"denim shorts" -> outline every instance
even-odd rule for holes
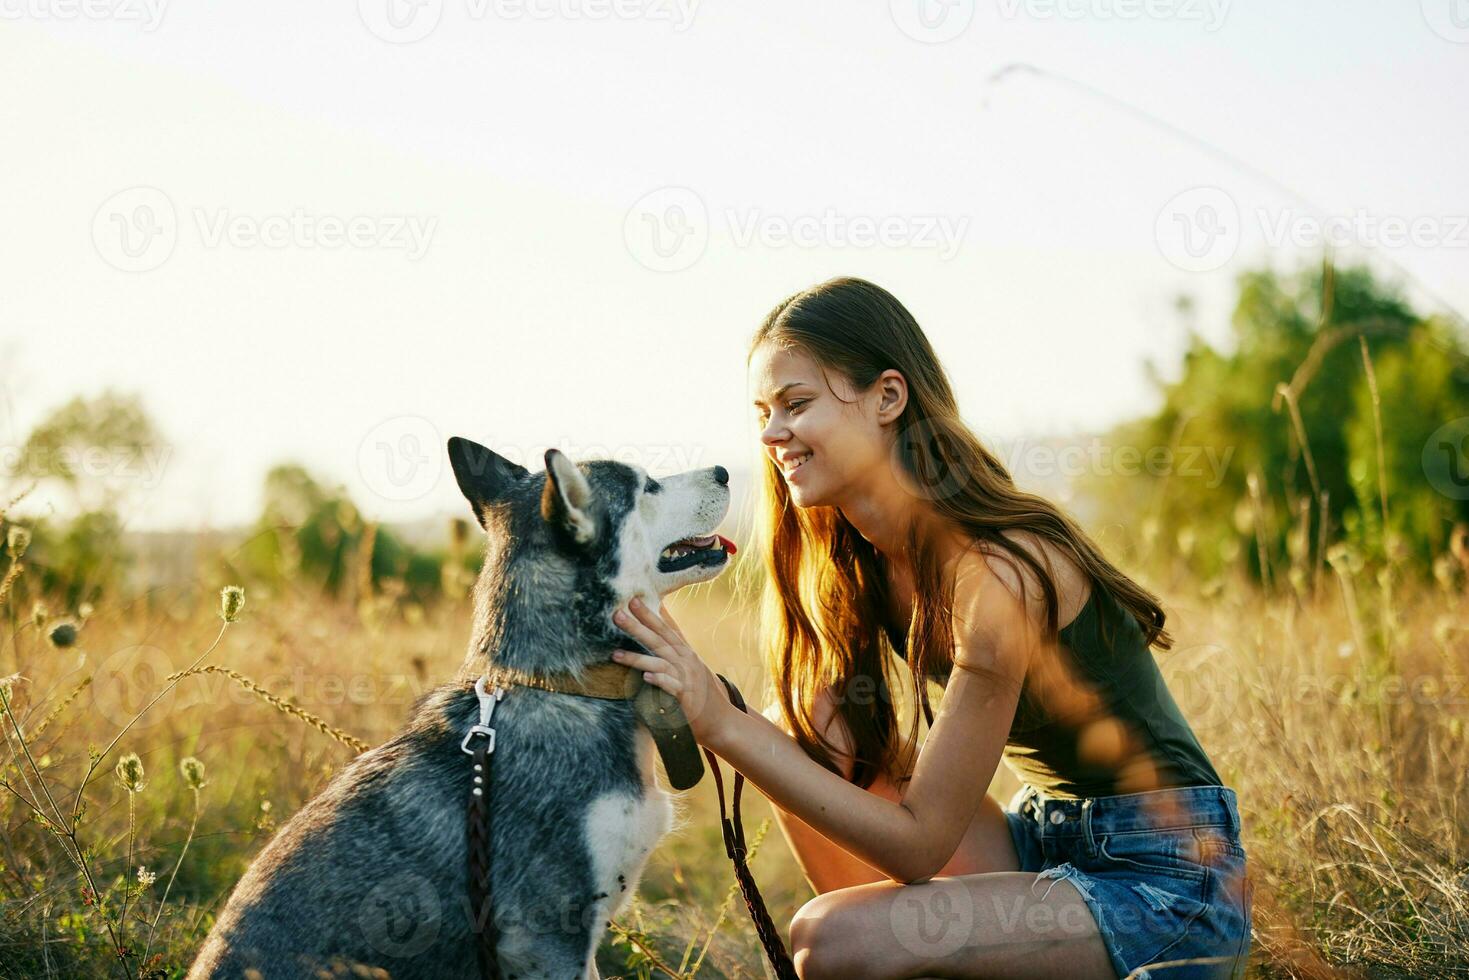
[[[1093,914],[1117,976],[1169,980],[1242,977],[1251,936],[1251,884],[1248,879],[1235,792],[1223,786],[1175,788],[1143,793],[1082,799],[1048,799],[1026,784],[1011,800],[1007,817],[1022,871],[1038,872],[1037,881],[1069,879]]]

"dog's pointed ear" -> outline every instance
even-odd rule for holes
[[[595,519],[591,511],[592,497],[590,485],[576,464],[557,449],[548,449],[545,455],[546,482],[541,501],[542,516],[550,524],[561,529],[575,542],[582,545],[589,543],[595,535]]]
[[[448,452],[455,477],[461,490],[470,503],[480,526],[485,527],[485,507],[504,498],[512,486],[530,476],[527,470],[487,448],[470,440],[452,436],[448,441]]]

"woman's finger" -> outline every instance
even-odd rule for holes
[[[671,646],[681,643],[681,637],[664,623],[655,612],[639,599],[634,597],[629,604],[629,608],[636,618]]]
[[[655,656],[639,654],[631,651],[621,650],[615,650],[612,658],[616,662],[637,670],[660,672],[670,670],[670,664],[665,660]]]
[[[637,640],[646,648],[653,650],[660,650],[666,648],[669,644],[662,636],[646,625],[636,616],[627,610],[619,609],[614,614],[614,621],[623,631]]]
[[[659,615],[664,624],[673,630],[677,635],[680,641],[687,645],[687,640],[681,628],[668,611],[665,603],[660,603],[659,610]]]
[[[643,675],[646,682],[662,689],[676,696],[683,690],[682,682],[671,673],[661,673],[647,672]]]

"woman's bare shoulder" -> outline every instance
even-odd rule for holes
[[[1002,532],[1005,537],[1036,560],[1050,575],[1058,594],[1058,625],[1063,626],[1071,621],[1085,605],[1089,597],[1090,585],[1088,576],[1060,547],[1032,532],[1020,529],[1008,529]],[[1024,596],[1028,605],[1039,615],[1044,615],[1044,590],[1036,573],[1030,566],[1005,549],[990,542],[975,542],[974,546],[961,558],[958,575],[993,575],[1013,596]]]

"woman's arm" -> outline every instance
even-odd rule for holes
[[[681,697],[700,742],[733,765],[776,804],[895,881],[916,882],[936,875],[956,850],[992,780],[1012,722],[1033,630],[1019,601],[977,556],[964,559],[955,586],[956,665],[940,708],[900,802],[895,803],[871,794],[812,761],[785,732],[757,713],[742,713],[727,704],[713,711],[704,683],[719,684],[676,631],[647,610],[634,609],[638,623],[620,625],[658,656],[621,655],[616,659],[649,672],[649,680]]]

